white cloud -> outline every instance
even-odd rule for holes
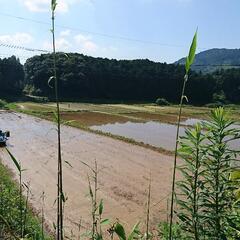
[[[50,5],[51,1],[49,0],[19,0],[29,11],[34,12],[48,12],[50,9]],[[89,0],[58,0],[58,2],[56,10],[57,12],[61,12],[63,13],[68,12],[71,5],[78,3],[84,3],[91,4],[91,1]]]
[[[71,44],[69,41],[62,37],[56,39],[56,51],[60,51],[63,52],[68,51],[70,50],[72,45]],[[43,49],[45,49],[51,51],[52,51],[52,43],[49,41],[45,41],[43,44]]]
[[[29,11],[34,12],[44,12],[48,11],[48,5],[50,8],[50,1],[46,0],[20,0],[27,8]]]
[[[79,34],[75,36],[74,39],[76,43],[80,48],[82,52],[87,53],[95,52],[99,49],[98,48],[97,44],[93,42],[91,36]]]
[[[84,54],[93,56],[112,57],[115,55],[118,50],[116,47],[110,46],[100,46],[94,41],[90,35],[86,35],[80,34],[73,36],[72,36],[71,32],[67,30],[67,31],[61,31],[59,37],[56,38],[56,51],[61,52],[76,52]],[[43,43],[42,48],[47,50],[52,51],[52,42],[49,40]]]
[[[16,33],[12,35],[0,35],[0,42],[5,43],[17,45],[25,45],[31,43],[33,41],[33,37],[30,34],[26,33]]]
[[[61,31],[60,34],[61,37],[66,37],[70,35],[71,33],[71,31],[69,30],[63,30],[65,31]]]

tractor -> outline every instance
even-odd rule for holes
[[[6,146],[6,143],[8,139],[10,136],[10,132],[9,131],[3,132],[1,129],[0,131],[0,146]]]

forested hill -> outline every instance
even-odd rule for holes
[[[165,98],[171,102],[178,102],[180,97],[180,91],[184,74],[184,66],[177,66],[173,64],[159,63],[147,60],[118,60],[102,58],[95,58],[75,53],[68,54],[68,56],[58,52],[57,57],[57,71],[60,82],[60,96],[63,98],[80,98],[120,100],[155,101],[157,97]],[[53,58],[49,53],[45,55],[36,56],[27,60],[24,66],[25,70],[25,89],[31,93],[46,96],[53,96],[54,90],[48,86],[47,81],[52,74]],[[214,80],[210,77],[202,76],[192,73],[192,81],[189,82],[189,99],[195,103],[206,103],[211,101],[214,84]],[[208,90],[203,97],[202,93],[205,89]]]
[[[204,73],[214,72],[215,71],[222,68],[225,69],[234,68],[232,67],[239,68],[240,66],[240,49],[221,49],[216,48],[208,50],[199,53],[196,56],[195,61],[192,67],[193,70],[197,71],[201,71]],[[180,63],[178,64],[185,64],[185,58],[183,58],[178,61],[174,64]]]
[[[146,59],[140,60],[118,60],[102,58],[95,58],[75,53],[67,54],[57,53],[57,71],[59,83],[60,98],[66,100],[93,99],[119,100],[124,101],[132,100],[137,101],[150,101],[154,102],[158,97],[164,98],[170,102],[175,103],[179,102],[180,94],[185,71],[184,66],[180,65],[153,62]],[[54,98],[54,85],[53,81],[48,84],[48,80],[53,74],[53,58],[51,54],[38,55],[27,60],[23,67],[15,56],[0,60],[0,98],[4,95],[14,96],[19,93],[43,96],[50,98]],[[203,74],[194,72],[190,72],[190,78],[187,85],[186,93],[190,104],[204,104],[213,102],[232,103],[240,103],[240,69],[231,69],[214,72],[210,74]]]

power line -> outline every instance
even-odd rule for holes
[[[61,25],[56,24],[56,27],[70,30],[74,31],[83,32],[90,34],[99,36],[107,38],[123,40],[125,41],[138,42],[143,44],[160,45],[160,46],[171,47],[184,48],[187,46],[182,45],[178,45],[163,43],[152,41],[137,39],[129,37],[121,36],[114,35],[97,32],[91,31],[85,29],[74,27],[69,26]],[[49,25],[49,23],[47,22],[37,20],[20,16],[13,15],[5,13],[0,12],[0,15],[8,17],[13,18],[24,21],[33,22],[39,24],[45,25]],[[208,48],[199,48],[197,49],[205,50]]]
[[[47,53],[51,53],[47,50],[39,49],[26,47],[17,45],[9,44],[1,43],[0,41],[0,47],[5,47],[15,49],[23,50],[33,52],[38,52]]]

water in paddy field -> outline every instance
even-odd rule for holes
[[[98,130],[115,135],[121,136],[133,139],[138,142],[143,142],[143,143],[151,145],[155,147],[160,147],[169,150],[174,150],[175,146],[175,142],[176,136],[177,126],[172,124],[162,123],[154,121],[148,121],[150,122],[142,123],[130,122],[122,123],[106,124],[98,126],[92,126],[91,129]],[[184,125],[192,126],[203,120],[195,119],[187,119],[186,121],[182,121],[181,124]],[[240,140],[231,143],[235,150],[240,147]],[[185,127],[181,126],[180,129],[180,136],[184,136]],[[238,125],[234,125],[237,129]]]
[[[156,147],[160,147],[164,148],[168,150],[174,150],[177,126],[171,124],[161,123],[153,121],[150,121],[145,123],[139,123],[131,122],[121,123],[107,124],[99,126],[92,126],[91,128],[95,130],[99,130],[105,132],[133,139],[138,142],[142,142],[146,144],[149,144]],[[180,126],[180,136],[184,134],[184,128]]]

